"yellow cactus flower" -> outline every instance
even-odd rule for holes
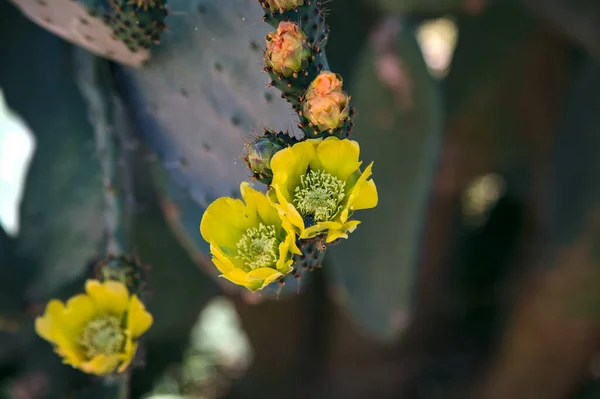
[[[278,11],[282,13],[286,11],[292,10],[297,7],[304,5],[304,0],[265,0],[264,4],[268,7],[271,12]]]
[[[69,299],[65,304],[58,300],[52,300],[47,304],[44,315],[35,319],[35,329],[37,334],[54,345],[56,353],[63,357],[63,362],[90,374],[101,375],[125,371],[132,361],[137,350],[137,338],[147,331],[153,322],[153,318],[136,295],[131,295],[125,285],[116,281],[101,282],[97,280],[88,280],[85,286],[86,294],[79,294]]]
[[[311,238],[327,232],[326,243],[331,242],[339,238],[348,238],[348,233],[353,232],[361,221],[349,219],[356,210],[374,208],[378,202],[378,194],[374,181],[370,179],[373,162],[361,173],[360,168],[362,163],[359,159],[360,151],[359,144],[355,141],[346,139],[342,140],[335,137],[329,137],[325,139],[310,139],[293,145],[276,153],[271,160],[271,168],[273,172],[273,180],[268,194],[284,219],[288,219],[301,239]]]
[[[289,222],[280,218],[279,214],[265,195],[251,187],[249,183],[241,182],[240,189],[243,200],[224,197],[219,198],[208,206],[201,221],[200,230],[203,237],[210,245],[213,262],[223,277],[236,284],[247,288],[252,291],[260,290],[292,271],[293,254],[302,254],[296,244],[296,238],[293,228]]]
[[[349,96],[342,91],[342,80],[340,76],[329,71],[322,71],[311,83],[304,97],[303,110],[304,117],[314,126],[320,131],[324,131],[334,129],[341,127],[348,118],[350,110],[349,103]]]
[[[279,23],[277,30],[268,34],[266,40],[265,63],[276,72],[288,78],[306,69],[309,63],[311,52],[307,44],[307,39],[305,34],[299,27],[297,23],[284,21]]]

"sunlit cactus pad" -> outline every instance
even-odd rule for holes
[[[94,16],[84,5],[72,0],[9,0],[18,8],[32,21],[66,40],[84,48],[95,54],[115,61],[124,64],[136,67],[140,66],[143,62],[149,59],[150,54],[148,50],[143,49],[133,52],[120,40],[113,33],[110,27],[106,25],[101,17]]]

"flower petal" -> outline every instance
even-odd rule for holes
[[[65,306],[61,301],[54,299],[47,304],[44,315],[36,318],[35,323],[35,331],[39,336],[48,341],[55,343],[55,331],[58,326],[60,329],[61,317],[65,310]]]
[[[336,230],[342,228],[342,224],[336,221],[329,221],[325,222],[319,222],[305,230],[300,238],[306,239],[304,238],[312,238],[318,235],[323,232],[330,230]]]
[[[346,204],[346,209],[353,210],[373,208],[378,204],[378,196],[375,184],[371,180],[367,181],[367,179],[371,176],[373,163],[372,161],[360,176],[353,187],[348,194],[348,198]],[[357,208],[357,202],[360,207],[361,208]]]
[[[317,155],[326,172],[339,178],[340,180],[345,181],[359,168],[362,162],[359,161],[360,149],[356,141],[346,139],[342,140],[335,137],[329,137],[317,146]]]
[[[280,186],[272,186],[276,193],[280,203],[274,205],[279,212],[281,216],[286,218],[297,231],[301,234],[304,230],[304,221],[302,217],[298,211],[293,204],[287,201],[280,190]]]
[[[101,354],[96,356],[88,362],[81,364],[80,368],[87,373],[98,375],[103,375],[111,373],[115,370],[121,361],[121,355],[117,354],[111,355],[105,355]]]
[[[373,180],[368,180],[362,184],[359,188],[359,194],[354,201],[353,206],[353,210],[358,210],[374,208],[378,203],[378,194],[376,186]]]
[[[300,184],[300,177],[305,174],[311,161],[316,155],[316,145],[323,140],[320,139],[306,140],[284,149],[276,153],[271,160],[271,169],[273,173],[273,177],[272,186],[278,186],[281,194],[287,201],[291,203],[294,189]]]
[[[247,273],[242,270],[238,269],[233,269],[227,273],[223,273],[220,277],[224,278],[228,280],[237,285],[245,287],[252,290],[256,290],[260,286],[260,282],[252,281],[248,281]]]
[[[101,282],[97,280],[87,280],[85,287],[86,291],[93,302],[97,310],[102,313],[108,313],[117,316],[123,315],[127,309],[129,300],[129,293],[127,287],[122,283],[115,281],[109,281]]]
[[[60,319],[62,323],[61,329],[71,335],[71,339],[78,339],[84,325],[97,316],[98,310],[95,305],[95,304],[89,296],[84,294],[79,294],[69,299],[66,304],[65,310]]]
[[[138,346],[138,342],[133,342],[133,340],[129,337],[126,342],[124,352],[121,356],[121,360],[122,362],[116,371],[121,372],[125,371],[132,362],[134,358],[137,351]]]
[[[153,322],[153,317],[146,309],[143,303],[139,299],[137,295],[132,295],[132,296],[129,302],[127,318],[127,327],[126,334],[133,338],[137,338],[149,329]]]
[[[203,215],[200,226],[200,231],[204,239],[208,242],[213,242],[220,247],[227,248],[236,248],[236,244],[248,228],[256,224],[256,215],[248,212],[242,200],[225,197],[221,197],[209,205]]]
[[[270,225],[278,227],[281,225],[281,219],[276,208],[274,208],[268,198],[262,193],[256,190],[247,182],[242,182],[240,186],[240,190],[243,198],[248,208],[255,209],[258,214],[259,219],[266,225]]]
[[[352,220],[347,222],[339,229],[329,230],[326,239],[326,243],[332,242],[339,238],[348,238],[348,233],[352,233],[357,227],[361,222],[357,220]]]

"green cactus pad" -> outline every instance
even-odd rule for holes
[[[360,143],[362,161],[367,162],[374,161],[373,178],[378,187],[379,203],[376,208],[362,212],[356,217],[362,222],[349,238],[328,251],[325,267],[333,271],[343,303],[361,326],[375,335],[384,338],[397,337],[402,327],[398,321],[409,312],[416,278],[420,235],[423,226],[441,139],[443,123],[441,96],[438,85],[429,74],[413,32],[409,26],[400,29],[399,21],[391,17],[378,28],[371,47],[366,49],[352,74],[353,78],[348,90],[359,112],[353,137]],[[408,92],[395,89],[379,75],[378,63],[382,57],[388,57],[411,84]]]
[[[107,23],[112,29],[116,37],[122,41],[132,51],[149,48],[151,45],[160,43],[160,35],[166,28],[165,19],[168,14],[166,7],[166,0],[111,0],[111,10],[106,19]]]

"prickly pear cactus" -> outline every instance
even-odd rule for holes
[[[342,78],[329,70],[325,52],[329,31],[325,21],[325,13],[319,1],[248,2],[245,7],[225,1],[216,6],[204,1],[178,25],[173,35],[157,51],[152,63],[143,71],[117,70],[117,80],[141,130],[161,159],[156,172],[167,194],[164,206],[193,250],[208,251],[187,223],[202,212],[214,195],[236,196],[239,173],[249,173],[243,169],[244,163],[250,167],[250,176],[270,186],[270,200],[283,194],[277,191],[276,177],[270,178],[276,164],[281,168],[286,163],[274,161],[279,152],[292,154],[304,139],[336,138],[341,146],[350,145],[341,156],[358,151],[358,144],[340,141],[351,134],[354,110],[350,105],[350,97],[342,88]],[[355,229],[359,221],[346,221],[354,210],[349,203],[359,198],[358,187],[351,196],[352,186],[366,184],[376,203],[375,185],[368,178],[371,173],[370,165],[362,176],[352,177],[340,169],[340,175],[349,180],[347,191],[324,175],[302,176],[301,191],[293,195],[305,198],[296,205],[304,217],[281,227],[287,232],[286,247],[293,253],[288,260],[280,259],[286,272],[264,277],[265,283],[278,281],[279,287],[272,285],[278,295],[285,282],[287,273],[299,282],[304,272],[320,267],[326,248],[324,235],[319,235],[321,223],[341,211],[341,230],[327,236],[327,243],[335,242]],[[257,225],[248,231],[238,243],[241,259],[255,258],[248,253],[259,238],[265,244],[280,234]],[[311,185],[323,185],[318,189],[337,196],[334,201],[348,207],[329,214],[316,212]],[[243,162],[238,162],[242,139],[249,139],[247,131],[262,131],[262,126],[268,127],[249,144]],[[212,37],[211,42],[198,41],[199,52],[177,52],[197,37]],[[298,242],[287,243],[294,223],[301,224]],[[276,30],[271,32],[254,27],[261,18]],[[208,232],[212,216],[207,216],[201,226],[202,235]],[[261,82],[278,90],[291,108],[276,97],[278,92],[261,87]],[[284,249],[265,248],[262,253],[274,257]],[[242,27],[250,40],[240,41],[235,35]],[[251,67],[262,64],[271,81],[260,77],[260,69]],[[241,187],[242,197],[255,196],[253,189]],[[172,4],[173,8],[184,9],[190,5],[182,1]],[[299,115],[299,123],[293,120],[291,109]],[[253,264],[252,269],[265,262],[265,257]],[[217,266],[222,272],[225,267],[216,259]],[[370,201],[356,207],[372,207]],[[260,43],[266,43],[265,52],[260,51]],[[200,66],[204,74],[194,75]],[[224,277],[235,280],[234,276],[223,273]],[[177,87],[176,95],[166,95]],[[301,132],[291,129],[296,123]],[[213,76],[208,85],[207,73]],[[343,162],[332,154],[332,160]]]

